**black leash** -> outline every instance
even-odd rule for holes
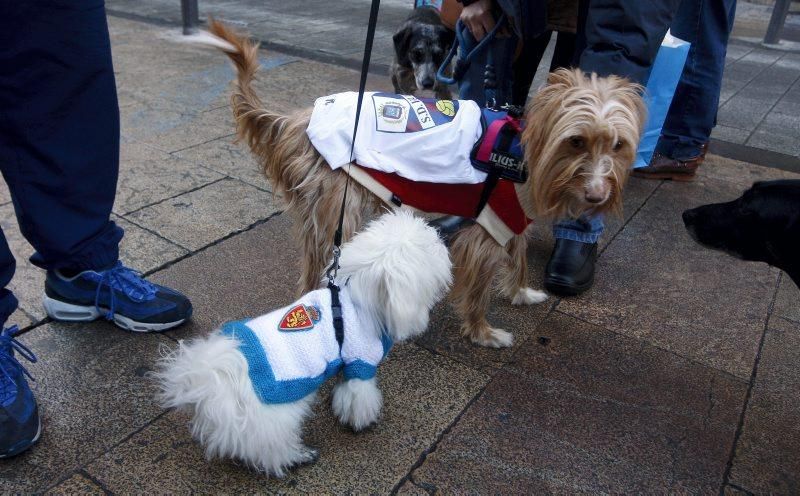
[[[333,262],[326,272],[328,280],[328,287],[331,292],[331,302],[333,322],[337,342],[341,348],[344,337],[344,323],[339,293],[340,289],[336,282],[336,277],[339,267],[339,259],[341,252],[341,246],[343,234],[343,224],[346,204],[346,200],[350,179],[350,170],[354,157],[354,146],[358,128],[370,61],[379,10],[380,0],[372,0],[366,40],[362,62],[360,82],[350,154],[350,162],[348,166],[347,178],[344,190],[337,229],[334,235]]]

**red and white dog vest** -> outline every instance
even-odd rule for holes
[[[382,199],[385,203],[398,207],[408,207],[429,213],[447,214],[473,218],[501,245],[505,245],[514,235],[521,234],[531,222],[521,207],[512,181],[500,178],[482,208],[478,211],[487,174],[475,168],[471,161],[471,153],[483,134],[482,111],[475,102],[425,99],[385,93],[365,93],[353,153],[354,164],[344,168],[352,178]],[[316,99],[307,133],[313,145],[334,170],[350,164],[350,152],[358,93],[346,92]]]

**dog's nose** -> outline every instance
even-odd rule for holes
[[[434,85],[434,80],[431,78],[424,78],[422,82],[423,89],[432,89]]]
[[[590,203],[596,204],[601,203],[605,200],[605,195],[598,191],[586,189],[585,192],[585,200]]]

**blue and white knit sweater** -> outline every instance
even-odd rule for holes
[[[240,341],[239,349],[248,362],[248,373],[257,396],[263,403],[270,404],[294,402],[316,391],[324,381],[342,371],[345,379],[356,378],[366,380],[374,377],[379,363],[387,354],[392,344],[382,327],[368,312],[359,311],[350,298],[347,285],[339,291],[344,320],[344,338],[341,351],[335,337],[331,308],[331,295],[329,289],[321,289],[306,294],[289,306],[250,320],[236,321],[225,324],[220,332]]]

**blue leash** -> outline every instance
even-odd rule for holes
[[[507,21],[507,17],[504,13],[498,20],[494,28],[466,55],[458,59],[453,70],[453,77],[447,77],[445,73],[458,51],[459,46],[466,46],[466,35],[469,31],[462,21],[458,20],[455,31],[456,39],[448,55],[437,72],[437,80],[447,85],[456,84],[461,80],[471,64],[474,58],[486,48],[494,38],[499,29],[503,27]]]

